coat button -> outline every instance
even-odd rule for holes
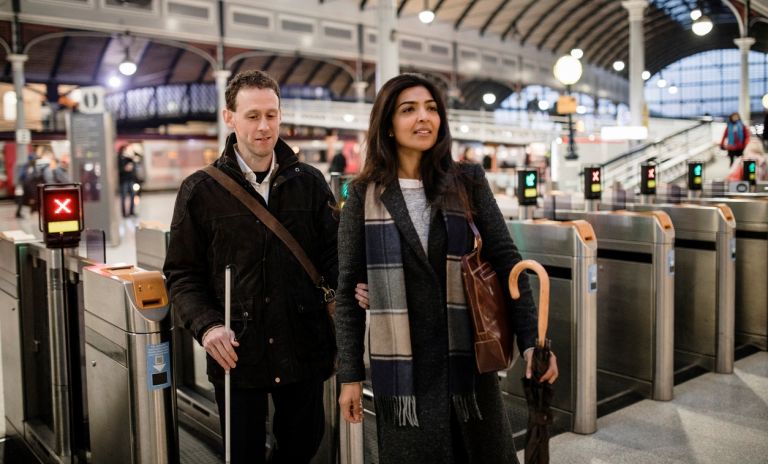
[[[266,304],[269,304],[270,302],[270,297],[265,297],[265,300],[264,300]]]
[[[274,342],[274,338],[270,337],[268,340],[269,345],[270,344],[273,344]]]
[[[279,377],[276,377],[275,379],[275,383],[280,383],[280,381],[281,381]]]

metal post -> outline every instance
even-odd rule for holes
[[[644,11],[648,4],[648,0],[632,0],[622,2],[622,6],[629,12],[629,65],[628,70],[630,93],[630,102],[631,126],[642,126],[642,114],[644,103],[644,86],[642,75],[645,66],[644,61],[644,40],[643,19]]]
[[[218,140],[220,153],[224,149],[229,131],[223,118],[223,110],[226,109],[226,103],[225,92],[228,78],[231,74],[230,70],[221,69],[215,71],[214,74],[216,81],[216,86],[218,97],[217,113],[218,127]]]
[[[15,125],[17,138],[16,151],[16,159],[17,164],[26,162],[28,150],[28,145],[24,140],[19,138],[19,134],[25,130],[25,113],[23,93],[25,85],[24,64],[27,60],[28,56],[24,54],[9,54],[8,59],[12,64],[12,70],[14,89],[16,96],[16,121]]]
[[[568,129],[569,137],[568,148],[567,153],[565,157],[566,160],[574,160],[578,159],[578,155],[576,151],[575,143],[574,138],[574,130],[572,117],[572,113],[568,112]],[[571,96],[571,86],[566,84],[566,91],[567,95]]]
[[[378,91],[385,82],[399,74],[399,44],[397,33],[396,0],[380,0],[378,3],[378,57],[376,71],[376,91]]]
[[[71,457],[71,410],[69,397],[70,383],[68,364],[68,342],[66,305],[64,291],[64,254],[74,254],[74,249],[46,249],[47,275],[48,312],[51,368],[51,380],[52,416],[54,439],[54,450],[57,455],[64,458]]]
[[[750,124],[751,114],[749,83],[749,67],[748,56],[750,47],[755,44],[755,39],[750,37],[742,37],[734,40],[734,43],[739,47],[740,53],[740,76],[739,109],[739,114],[742,121],[747,128]]]

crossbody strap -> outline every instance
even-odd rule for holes
[[[323,293],[324,302],[329,303],[335,299],[335,293],[334,289],[329,288],[324,278],[317,270],[303,249],[287,229],[265,208],[239,184],[234,180],[212,165],[208,165],[202,170],[215,180],[232,194],[258,218],[283,242],[299,261],[313,282]]]

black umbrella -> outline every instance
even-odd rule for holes
[[[549,464],[549,441],[551,434],[552,415],[551,406],[554,393],[553,387],[548,381],[542,382],[538,381],[547,370],[550,363],[551,354],[550,340],[545,338],[548,324],[549,300],[549,277],[542,265],[532,260],[524,260],[513,267],[509,279],[509,286],[511,295],[515,300],[520,297],[517,281],[521,272],[526,269],[532,269],[537,275],[540,282],[540,291],[538,321],[538,336],[533,353],[532,366],[532,375],[530,379],[523,377],[522,382],[527,402],[529,415],[527,424],[525,452],[525,464]]]

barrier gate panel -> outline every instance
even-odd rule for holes
[[[736,333],[737,343],[745,343],[752,344],[763,350],[768,349],[768,294],[766,290],[768,286],[767,278],[768,274],[768,240],[756,238],[747,238],[747,234],[741,233],[737,230],[736,303]]]
[[[716,335],[717,300],[716,296],[717,286],[717,256],[713,251],[682,247],[678,245],[675,249],[677,276],[675,280],[675,351],[689,352],[702,354],[712,358],[702,366],[709,370],[713,370],[717,344]],[[680,366],[682,359],[676,355],[676,371]]]

